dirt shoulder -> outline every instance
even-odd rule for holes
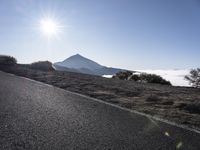
[[[28,69],[19,65],[13,67],[4,67],[0,66],[0,70],[11,73],[16,75],[25,77],[33,79],[42,82],[53,85],[60,88],[79,93],[105,101],[111,103],[134,110],[162,118],[171,121],[191,127],[196,128],[200,131],[200,89],[191,88],[187,87],[176,87],[164,85],[152,84],[137,83],[133,81],[123,81],[116,79],[109,79],[97,76],[68,72],[59,72],[55,71],[49,72],[45,72],[34,70]]]

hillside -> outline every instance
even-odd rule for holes
[[[64,71],[77,72],[87,74],[96,75],[100,75],[100,76],[104,75],[108,75],[117,74],[115,73],[125,70],[123,69],[114,68],[103,66],[93,61],[78,54],[77,54],[68,58],[63,61],[54,63],[53,66],[56,70],[60,71]]]

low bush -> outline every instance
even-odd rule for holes
[[[166,85],[170,85],[172,84],[168,81],[164,79],[160,76],[159,75],[151,74],[141,73],[143,74],[139,74],[141,75],[139,76],[141,81],[144,81],[148,83],[156,83]]]
[[[13,66],[17,64],[17,60],[13,57],[12,56],[0,55],[0,65],[9,66]]]
[[[135,74],[131,76],[130,80],[136,81],[136,82],[140,80],[140,76]]]
[[[112,78],[124,80],[128,80],[129,76],[133,75],[132,74],[132,72],[128,71],[124,71],[126,72],[119,72],[115,75],[112,77]]]
[[[52,63],[48,61],[37,61],[39,62],[35,62],[30,65],[30,69],[34,69],[44,71],[52,71],[56,70],[52,67]]]
[[[190,72],[190,74],[185,76],[185,78],[188,82],[189,80],[189,82],[193,87],[200,88],[200,68],[196,68],[198,69],[192,69]]]
[[[153,83],[167,85],[171,85],[171,83],[160,76],[155,74],[149,74],[145,73],[137,74],[133,74],[132,72],[128,71],[124,72],[120,72],[113,76],[113,78],[123,80],[130,80],[138,82],[149,83]]]

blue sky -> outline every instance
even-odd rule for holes
[[[28,63],[40,60],[49,60],[53,62],[60,61],[72,55],[77,53],[94,60],[104,65],[129,69],[181,69],[198,67],[200,63],[200,0],[0,0],[0,54],[4,54],[11,55],[17,58],[19,63]],[[58,35],[54,38],[48,39],[40,30],[37,23],[46,16],[50,16],[59,22],[63,27]]]

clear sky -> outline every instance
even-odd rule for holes
[[[19,63],[28,63],[40,60],[49,60],[54,62],[63,60],[71,55],[78,53],[104,65],[129,69],[179,69],[199,67],[200,63],[200,0],[0,0],[0,54],[5,54],[15,56]],[[55,37],[50,39],[41,32],[38,22],[47,16],[57,21],[62,27],[59,33]]]

